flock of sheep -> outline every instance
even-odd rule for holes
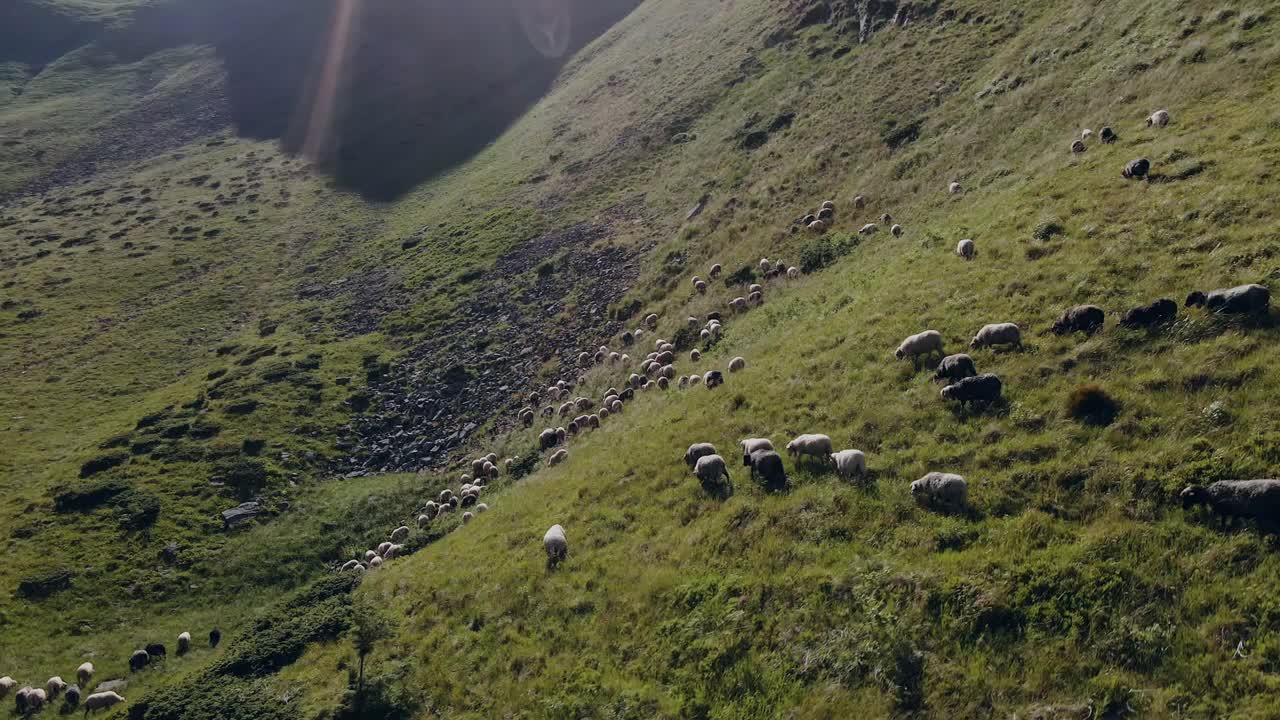
[[[39,712],[47,704],[62,696],[64,704],[63,714],[69,713],[78,706],[82,706],[86,715],[94,710],[106,710],[126,701],[115,690],[103,689],[82,698],[82,687],[87,687],[96,672],[92,662],[84,662],[76,670],[77,684],[68,684],[59,676],[50,677],[42,687],[22,686],[15,694],[15,710],[18,715],[25,716]],[[140,671],[155,659],[166,656],[167,650],[163,644],[153,643],[135,651],[130,655],[129,666],[132,671]],[[183,632],[177,636],[177,652],[180,656],[190,650],[192,640],[189,632]],[[4,697],[19,685],[11,676],[0,677],[0,698]],[[217,646],[221,638],[221,631],[215,627],[209,634],[210,648]],[[115,681],[109,681],[99,686],[114,687]]]

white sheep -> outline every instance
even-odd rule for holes
[[[971,341],[970,347],[975,349],[1000,345],[1016,346],[1019,350],[1022,348],[1020,328],[1015,324],[1011,323],[986,324]]]
[[[936,353],[940,356],[944,356],[942,336],[938,331],[928,330],[908,337],[901,343],[895,352],[895,357],[899,360],[910,358],[914,363],[918,357],[923,356],[927,357]]]
[[[651,330],[656,329],[659,319],[657,314],[652,313],[646,316],[645,321],[646,326]]]
[[[705,486],[717,484],[722,476],[727,479],[731,479],[727,466],[723,458],[716,454],[699,457],[694,465],[693,472]]]
[[[370,569],[381,567],[384,562],[383,558],[374,556],[374,558],[369,561],[369,565]]]
[[[587,352],[581,352],[577,357],[577,366],[583,368],[590,366],[592,362],[592,358]]]
[[[1164,128],[1170,121],[1170,113],[1166,110],[1158,110],[1147,118],[1147,126],[1150,127],[1154,126]]]
[[[406,526],[401,526],[392,531],[390,538],[392,543],[401,542],[408,538],[411,529]]]
[[[875,234],[878,230],[878,226],[874,223],[867,223],[859,229],[859,234],[863,235],[868,236]]]
[[[858,195],[854,197],[853,202],[854,207],[860,209],[866,206],[867,199],[862,195]]]
[[[747,458],[753,453],[759,451],[773,451],[774,447],[771,441],[766,438],[747,438],[742,440],[739,443],[744,459],[744,465]]]
[[[700,280],[694,283],[694,288],[697,293],[702,294],[706,294],[708,288],[707,284],[703,281]]]
[[[696,443],[689,446],[683,458],[684,462],[691,467],[695,465],[699,459],[703,457],[717,454],[717,450],[713,444],[709,443]]]
[[[713,279],[717,278],[722,272],[722,265],[717,263],[712,265],[709,270],[709,277]]]
[[[404,545],[394,544],[386,552],[383,557],[383,561],[388,561],[396,558],[402,552]]]
[[[763,301],[763,294],[759,290],[751,293],[747,296],[747,303],[752,306],[759,306]]]
[[[786,275],[788,279],[797,279],[800,277],[801,273],[800,269],[797,267],[790,267],[787,271]]]
[[[689,377],[689,382],[690,386],[696,386],[702,383],[702,376],[699,374],[694,374]]]
[[[751,293],[755,293],[762,292],[763,288],[761,285],[752,283],[749,287],[748,292]]]
[[[921,506],[952,510],[954,511],[963,509],[967,500],[967,482],[961,475],[939,472],[931,472],[912,483],[910,489],[913,497]]]
[[[968,261],[973,259],[976,255],[976,247],[973,239],[963,239],[959,241],[956,250],[956,255]]]
[[[462,516],[462,520],[463,524],[469,523],[474,517],[473,512],[465,512]]]
[[[846,478],[866,475],[866,464],[865,455],[861,450],[850,449],[831,454],[830,458],[836,468],[838,474]]]
[[[1086,141],[1090,140],[1094,136],[1094,132],[1090,129],[1082,129],[1081,140]]]
[[[60,676],[54,676],[47,679],[46,686],[50,697],[56,697],[69,686]]]
[[[689,356],[692,362],[696,362],[700,361],[701,357],[701,352],[697,349],[692,349]]]
[[[962,191],[962,187],[959,182],[951,182],[948,189],[950,194],[960,194]]]
[[[48,695],[45,689],[41,688],[33,688],[27,696],[27,706],[29,713],[34,714],[40,710],[48,699]]]
[[[364,553],[363,558],[366,563],[369,562],[376,557],[378,557],[378,553],[374,550],[368,550]]]
[[[191,636],[189,632],[184,631],[177,636],[177,652],[181,654],[189,651],[191,643]]]
[[[345,572],[353,571],[360,566],[360,562],[357,560],[351,560],[341,565],[340,571]],[[83,683],[87,683],[87,680],[82,679],[81,682]]]
[[[745,298],[741,297],[738,297],[729,302],[730,308],[736,312],[745,312],[747,309],[747,302]]]
[[[544,535],[543,542],[544,550],[548,557],[548,566],[554,566],[561,562],[567,557],[568,549],[567,540],[564,529],[561,525],[555,524]]]
[[[547,466],[555,466],[564,461],[567,457],[567,451],[563,449],[558,450],[549,457],[546,462]]]
[[[829,436],[821,434],[803,434],[798,436],[786,445],[786,449],[790,456],[811,457],[816,458],[825,462],[830,461],[833,450],[833,445]]]
[[[827,228],[827,224],[824,220],[816,219],[807,224],[807,229],[814,234],[821,234],[825,232]]]
[[[736,372],[745,369],[745,359],[741,357],[735,357],[730,362],[728,366],[729,373]]]
[[[0,697],[4,696],[15,687],[17,686],[17,682],[10,676],[0,677]]]
[[[476,513],[480,513],[487,512],[488,508],[487,504],[483,503],[478,503],[475,508]]]
[[[87,687],[93,676],[95,670],[94,665],[90,662],[84,662],[77,669],[77,677],[81,686]]]
[[[391,547],[392,543],[388,541],[389,542],[383,542],[378,545],[375,551],[376,555],[381,556]]]
[[[900,237],[903,233],[903,227],[899,224],[894,224],[891,228],[891,234],[896,237]]]
[[[121,703],[125,702],[125,699],[114,691],[107,691],[92,694],[85,698],[83,704],[86,715],[90,712],[102,709],[107,709]]]

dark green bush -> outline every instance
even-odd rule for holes
[[[86,478],[100,472],[113,468],[122,464],[128,460],[131,455],[126,451],[119,450],[102,454],[87,461],[80,467],[80,478]]]
[[[161,509],[160,499],[153,494],[139,490],[129,490],[117,496],[114,502],[118,510],[118,518],[121,525],[125,528],[131,530],[142,530],[152,525],[157,519]]]
[[[724,282],[725,286],[731,288],[737,285],[748,285],[756,282],[757,278],[755,268],[751,265],[746,265],[725,277]]]
[[[18,597],[30,599],[44,598],[71,586],[72,574],[68,570],[57,568],[38,572],[20,579],[17,592]]]
[[[853,239],[847,236],[828,235],[818,237],[807,243],[800,251],[800,265],[801,271],[807,274],[820,270],[832,264],[852,250],[858,244]]]
[[[1106,426],[1111,424],[1119,414],[1120,408],[1119,403],[1098,385],[1088,384],[1079,387],[1070,394],[1067,401],[1067,411],[1070,416],[1087,424],[1097,426]]]
[[[269,477],[269,472],[265,464],[255,459],[244,457],[237,457],[220,462],[217,467],[219,473],[227,484],[236,490],[238,496],[246,499],[251,497],[266,487]]]
[[[248,680],[232,677],[221,677],[205,673],[156,692],[129,706],[129,720],[292,720],[298,716],[293,706],[278,699],[273,692],[268,679]]]
[[[91,483],[83,484],[57,492],[54,497],[54,507],[56,512],[69,512],[90,510],[110,500],[117,495],[128,490],[128,485],[121,479],[109,479]]]

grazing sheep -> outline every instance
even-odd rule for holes
[[[475,508],[477,514],[485,512],[489,509],[486,503],[478,503]]]
[[[71,685],[66,690],[64,698],[65,705],[69,708],[74,708],[80,704],[82,692],[78,685]]]
[[[177,652],[179,655],[184,654],[190,650],[191,642],[191,636],[189,632],[184,631],[177,636]]]
[[[216,648],[220,642],[222,634],[218,628],[213,628],[209,634],[209,644],[211,648]]]
[[[865,455],[861,450],[850,449],[831,454],[830,458],[840,476],[846,478],[850,478],[854,476],[863,477],[866,472],[866,464]]]
[[[1142,179],[1146,177],[1150,168],[1150,161],[1145,158],[1139,158],[1126,164],[1121,173],[1122,177],[1126,179]]]
[[[758,293],[763,291],[763,287],[761,285],[752,283],[749,287],[748,290],[749,293]]]
[[[1105,144],[1112,144],[1118,140],[1118,136],[1111,127],[1103,127],[1099,134],[1100,140]]]
[[[80,685],[87,686],[92,679],[95,671],[94,665],[90,662],[86,662],[77,667],[77,678],[80,684]]]
[[[987,373],[962,379],[951,385],[944,387],[941,392],[941,397],[945,400],[951,400],[958,401],[963,407],[966,403],[975,404],[979,403],[988,404],[1000,400],[1002,391],[1002,381],[994,374]]]
[[[729,302],[730,308],[737,312],[745,312],[747,309],[747,302],[745,298],[741,297],[738,297]]]
[[[800,277],[801,273],[800,269],[797,267],[789,267],[786,273],[786,277],[789,279],[797,279]]]
[[[587,352],[581,352],[577,357],[577,366],[581,368],[589,367],[592,362],[592,358]]]
[[[0,698],[5,695],[17,685],[17,683],[11,676],[0,677]]]
[[[392,543],[401,542],[407,539],[410,533],[410,529],[406,526],[401,526],[392,531],[390,538]],[[382,552],[385,553],[385,548]]]
[[[971,357],[966,354],[955,354],[943,358],[934,375],[934,380],[946,380],[957,381],[977,375],[975,364]]]
[[[1077,154],[1085,152],[1087,148],[1083,140],[1074,140],[1071,145],[1071,152]]]
[[[683,458],[685,463],[691,467],[695,465],[699,458],[711,455],[716,455],[717,451],[713,444],[709,443],[696,443],[689,446]]]
[[[704,281],[699,281],[694,284],[694,288],[697,293],[705,295],[707,291],[707,285]]]
[[[670,381],[667,377],[663,376],[658,378],[657,383],[657,387],[661,390],[667,390],[670,385]]]
[[[722,272],[722,265],[717,263],[712,265],[709,270],[709,277],[713,279],[719,277]]]
[[[719,322],[723,319],[719,311],[712,311],[708,312],[706,316],[708,323],[715,322]]]
[[[865,208],[867,200],[864,195],[859,195],[854,197],[853,202],[854,207],[860,209]]]
[[[914,365],[918,357],[928,357],[934,355],[944,356],[942,336],[938,331],[928,330],[923,332],[910,336],[901,343],[895,352],[896,359],[900,360],[910,358]]]
[[[567,432],[571,435],[575,436],[579,433],[580,428],[579,424],[575,421],[571,421],[567,427]]]
[[[376,568],[381,567],[384,562],[383,558],[379,557],[375,557],[369,561],[369,568],[372,569]]]
[[[799,222],[804,225],[807,226],[819,219],[815,214],[810,213],[802,217]]]
[[[704,488],[710,491],[721,487],[720,482],[721,477],[731,482],[731,478],[724,459],[717,454],[700,456],[694,465],[693,472],[699,479]]]
[[[701,357],[701,351],[697,349],[694,349],[690,351],[689,357],[692,362],[696,362],[700,361]]]
[[[644,328],[637,328],[633,333],[635,340],[639,340],[644,337],[645,333]]]
[[[761,291],[754,291],[749,294],[747,298],[748,304],[752,306],[759,306],[763,301],[763,296]]]
[[[402,552],[404,545],[395,544],[390,547],[383,557],[384,561],[388,561],[396,558]]]
[[[1051,327],[1052,332],[1060,335],[1075,332],[1083,332],[1089,335],[1093,334],[1103,327],[1105,320],[1105,313],[1101,308],[1093,305],[1079,305],[1067,309]]]
[[[530,408],[525,408],[520,411],[518,417],[521,423],[525,427],[531,427],[536,417],[534,411]]]
[[[1207,294],[1198,291],[1190,294],[1186,300],[1187,307],[1202,306],[1213,312],[1228,314],[1266,314],[1269,309],[1269,291],[1266,287],[1256,284],[1250,284],[1235,287],[1215,290]]]
[[[625,331],[621,336],[621,341],[624,346],[631,346],[634,342],[634,335],[629,331]]]
[[[874,235],[878,230],[878,226],[874,223],[867,223],[859,229],[859,234],[866,236]]]
[[[373,558],[378,556],[377,550],[368,550],[363,554],[363,559],[366,563],[372,560]]]
[[[392,543],[390,542],[382,542],[376,547],[375,553],[377,556],[381,556],[391,547]]]
[[[834,209],[824,208],[817,213],[817,219],[829,222],[834,218]],[[768,268],[763,271],[768,272]]]
[[[950,182],[948,189],[950,194],[960,194],[962,191],[962,186],[957,182]]]
[[[46,683],[46,687],[50,698],[55,698],[69,686],[60,676],[53,676],[48,679]]]
[[[830,461],[833,450],[833,445],[829,436],[821,434],[803,434],[798,436],[786,445],[787,452],[793,457],[802,458],[806,457],[815,458],[823,462]]]
[[[609,409],[612,414],[618,414],[622,413],[623,408],[623,404],[621,400],[616,400],[610,405]]]
[[[656,329],[659,319],[657,314],[651,314],[647,315],[645,319],[645,325],[651,330]]]
[[[462,520],[463,524],[469,523],[474,517],[473,512],[465,512],[462,516]]]
[[[30,686],[24,686],[18,690],[15,696],[15,710],[18,715],[25,715],[29,708],[29,698],[33,690]]]
[[[1256,520],[1259,524],[1269,529],[1280,528],[1280,479],[1257,479],[1253,480],[1228,480],[1215,482],[1206,487],[1192,485],[1181,491],[1181,499],[1185,509],[1197,504],[1210,506],[1215,514],[1228,523],[1235,518]]]
[[[698,374],[693,375],[689,376],[689,382],[690,386],[696,386],[702,383],[702,376]]]
[[[983,326],[971,341],[970,347],[976,349],[1000,345],[1013,346],[1021,350],[1022,348],[1020,329],[1015,323],[996,323]]]
[[[681,376],[678,381],[677,386],[679,389],[683,389],[687,388],[689,381],[689,376]]]
[[[452,496],[452,491],[447,488],[441,491],[438,496],[438,502],[442,505],[446,504],[451,500]]]
[[[660,367],[669,365],[675,361],[676,357],[673,350],[664,350],[658,354],[655,360]]]
[[[766,258],[762,258],[759,262],[759,267],[762,274],[766,274],[770,272],[772,268],[771,262]]]
[[[744,466],[749,465],[749,457],[752,453],[760,451],[773,451],[774,447],[770,440],[766,438],[747,438],[742,440],[739,443],[743,456],[743,462]]]
[[[150,656],[145,650],[139,649],[132,653],[129,660],[129,666],[131,670],[135,672],[140,671],[146,667],[150,660]]]
[[[888,225],[892,224],[893,217],[888,213],[883,213],[879,218],[879,223],[881,224]]]
[[[44,688],[33,688],[27,696],[27,703],[28,711],[33,714],[38,713],[48,699],[48,694]]]
[[[771,449],[758,449],[745,456],[744,464],[751,468],[751,478],[763,481],[764,488],[768,491],[780,491],[785,489],[787,485],[787,478],[784,465],[781,456]]]
[[[1171,299],[1163,298],[1147,305],[1143,305],[1126,311],[1119,322],[1122,327],[1133,329],[1145,327],[1151,327],[1173,321],[1176,317],[1178,305]]]
[[[891,234],[895,237],[900,237],[903,233],[903,227],[899,224],[894,224],[891,228]]]
[[[340,571],[345,572],[349,572],[354,570],[361,563],[357,560],[349,560],[340,567]]]
[[[835,205],[834,201],[828,200],[823,202],[820,206],[821,209],[828,209],[833,210],[835,209]]]
[[[557,440],[555,430],[547,428],[543,430],[539,435],[539,446],[540,450],[547,450],[557,444]]]
[[[976,258],[976,245],[972,239],[962,239],[958,244],[956,250],[956,255],[968,261]]]
[[[1158,110],[1146,119],[1147,128],[1153,126],[1162,128],[1167,126],[1170,121],[1170,113],[1166,110]]]
[[[956,511],[963,510],[967,501],[967,482],[962,476],[950,473],[931,472],[912,483],[910,488],[913,497],[922,507]]]
[[[741,357],[735,357],[730,362],[728,366],[729,372],[733,373],[745,369],[745,359]]]
[[[826,222],[820,219],[816,219],[806,224],[807,229],[813,234],[823,234],[826,230],[828,226]]]
[[[720,339],[722,332],[722,327],[719,322],[715,322],[710,324],[708,329],[710,332],[713,338]]]
[[[709,389],[713,389],[723,384],[724,382],[723,374],[719,371],[709,371],[703,378],[704,385]]]
[[[548,567],[555,567],[567,558],[568,547],[564,529],[561,525],[555,524],[544,534],[543,543],[544,549],[548,557]]]
[[[558,450],[549,457],[546,462],[547,466],[555,466],[564,461],[567,457],[567,451],[563,449]]]
[[[166,647],[160,643],[151,643],[143,647],[152,659],[166,657],[167,653]]]
[[[125,702],[125,699],[114,691],[107,691],[91,694],[84,699],[84,705],[86,716],[89,712],[103,709],[107,709],[121,703]]]
[[[1093,137],[1094,133],[1091,129],[1083,129],[1081,135],[1081,140],[1087,141]]]

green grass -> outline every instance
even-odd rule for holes
[[[879,32],[864,46],[819,27],[767,50],[760,40],[781,22],[777,3],[651,0],[573,59],[548,97],[474,160],[391,205],[366,206],[259,142],[200,143],[0,211],[3,299],[19,303],[0,314],[1,527],[9,531],[0,587],[57,567],[73,572],[72,588],[37,602],[0,599],[0,670],[28,683],[98,657],[100,678],[123,673],[129,648],[214,624],[249,642],[259,612],[385,536],[446,482],[435,476],[325,480],[334,436],[362,359],[429,339],[448,355],[450,310],[484,292],[484,283],[449,284],[539,233],[598,218],[620,203],[637,211],[610,241],[652,247],[626,299],[661,315],[660,337],[741,293],[716,282],[707,297],[691,295],[689,279],[719,261],[729,274],[766,256],[798,265],[818,241],[790,231],[791,220],[834,198],[839,239],[886,211],[907,231],[864,238],[802,280],[769,285],[764,307],[727,322],[725,338],[683,373],[719,368],[740,354],[749,366],[720,389],[642,393],[623,415],[572,444],[566,464],[487,493],[490,511],[456,532],[413,533],[414,554],[368,577],[356,597],[387,610],[395,632],[374,650],[367,672],[380,700],[412,717],[991,717],[1089,702],[1100,716],[1267,717],[1277,713],[1276,540],[1251,528],[1225,530],[1176,505],[1176,491],[1190,482],[1276,473],[1276,329],[1182,310],[1177,324],[1153,335],[1108,328],[1095,338],[1051,336],[1047,327],[1066,306],[1090,301],[1112,311],[1194,290],[1275,279],[1273,162],[1280,153],[1275,22],[1195,1],[1005,7],[955,0],[952,15]],[[704,495],[678,458],[690,442],[712,441],[731,459],[739,437],[768,436],[778,445],[806,431],[867,452],[871,481],[852,485],[788,462],[793,490],[767,496],[733,465],[737,494],[722,503]],[[196,54],[83,71],[75,58],[0,113],[38,130],[65,116],[69,145],[96,137],[83,108],[132,102],[142,75],[187,87],[210,59]],[[991,412],[961,413],[943,403],[928,376],[891,357],[905,335],[936,328],[954,353],[986,322],[1020,323],[1025,353],[973,352],[980,370],[1001,375],[1009,404]],[[347,638],[324,636],[253,692],[290,699],[297,717],[332,717],[347,701],[355,657]],[[393,267],[413,299],[369,335],[342,332],[343,301],[298,297],[300,282],[325,283]],[[216,511],[234,502],[232,489],[212,484],[248,437],[262,439],[274,521],[228,536],[217,529]],[[179,422],[219,424],[215,438],[177,441],[82,481],[77,470],[111,437],[128,433],[131,446]],[[972,513],[946,517],[914,506],[907,485],[932,469],[969,478]],[[173,660],[130,684],[130,703],[199,681],[230,650]],[[134,494],[88,512],[54,513],[57,492],[101,479],[123,480]],[[1099,429],[1070,418],[1066,400],[1082,384],[1099,384],[1121,403],[1117,421]],[[192,208],[230,190],[251,167],[262,173],[261,202],[243,200],[212,218]],[[566,526],[572,554],[560,571],[547,572],[538,539],[553,522]],[[790,111],[797,119],[756,151],[737,150],[736,136]],[[1075,157],[1066,149],[1082,128],[1116,127],[1122,140]],[[1118,170],[1139,155],[1172,182],[1126,183]],[[503,456],[525,453],[543,424],[490,442]],[[592,398],[631,371],[595,369],[585,379]],[[427,226],[444,230],[406,256],[399,241]],[[148,506],[141,492],[159,500],[160,516],[141,531],[129,525]],[[0,179],[17,188],[48,171],[15,166]],[[1142,118],[1159,107],[1174,113],[1170,128],[1148,131]],[[891,152],[883,138],[915,123],[919,137]],[[133,429],[137,419],[173,405],[157,432]],[[967,236],[977,240],[979,259],[965,264],[952,251]],[[151,187],[154,211],[120,199]],[[181,545],[177,566],[155,559],[168,541]],[[696,221],[681,221],[704,193],[711,199]],[[260,404],[245,417],[225,412],[247,398]],[[275,345],[275,354],[241,366],[255,348]],[[97,243],[58,247],[97,228]]]

